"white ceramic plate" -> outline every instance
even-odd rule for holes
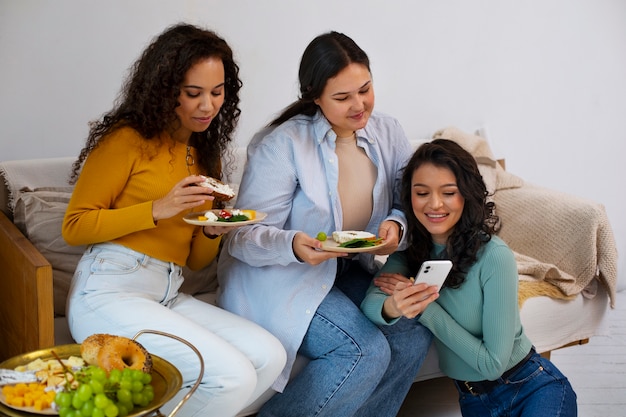
[[[187,214],[183,218],[184,221],[190,224],[202,226],[210,226],[233,227],[237,227],[242,225],[253,224],[259,222],[263,220],[267,217],[267,213],[260,212],[256,212],[255,219],[251,220],[234,222],[216,221],[207,221],[199,220],[198,217],[204,215],[206,212],[199,212]],[[217,215],[222,210],[218,209],[209,210]]]
[[[375,246],[364,247],[356,248],[347,248],[339,247],[339,243],[338,243],[329,237],[326,241],[321,242],[322,246],[322,250],[327,251],[333,252],[352,253],[364,253],[371,252],[375,251],[384,246],[389,242],[383,241],[379,244]]]

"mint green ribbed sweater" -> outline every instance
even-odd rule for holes
[[[524,332],[520,320],[518,305],[518,279],[517,268],[513,253],[502,240],[495,236],[478,252],[478,260],[467,273],[465,282],[458,289],[442,288],[439,298],[427,307],[418,320],[434,334],[441,370],[451,378],[470,381],[493,380],[522,360],[533,345]],[[382,316],[382,306],[387,296],[375,286],[371,285],[361,306],[364,313],[377,325],[392,324],[396,321],[387,322]],[[394,272],[409,277],[418,272],[409,270],[404,252],[396,252],[390,256],[380,272]],[[440,246],[434,249],[438,252],[444,248]]]

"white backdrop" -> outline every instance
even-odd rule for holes
[[[76,155],[84,143],[88,122],[110,108],[127,70],[144,46],[167,26],[183,20],[212,28],[228,40],[238,57],[244,86],[242,93],[242,115],[237,135],[237,144],[245,144],[256,130],[297,96],[297,67],[304,47],[315,35],[333,29],[349,34],[370,55],[377,97],[377,109],[398,117],[410,138],[425,138],[441,128],[453,125],[465,130],[484,128],[496,156],[506,158],[508,170],[529,181],[598,201],[606,206],[622,255],[626,252],[625,188],[622,182],[626,177],[626,3],[622,0],[438,0],[319,0],[308,2],[281,0],[110,0],[106,2],[87,0],[0,0],[0,160]],[[621,286],[626,286],[624,255],[620,258]]]

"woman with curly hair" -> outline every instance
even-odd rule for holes
[[[401,317],[418,320],[434,334],[441,370],[453,379],[459,392],[462,415],[466,417],[501,416],[573,416],[577,415],[576,396],[567,378],[548,360],[537,354],[521,325],[517,300],[518,282],[517,267],[512,250],[494,234],[498,219],[473,156],[454,141],[438,139],[418,147],[402,174],[402,203],[407,217],[410,245],[406,250],[392,254],[370,287],[361,307],[365,314],[374,322],[381,325],[393,323]],[[450,259],[454,265],[436,301],[422,309],[420,291],[426,284],[413,284],[409,278],[426,259]]]
[[[239,69],[228,44],[213,32],[184,23],[167,29],[152,42],[134,65],[116,106],[91,126],[87,142],[73,168],[72,178],[75,188],[64,219],[63,235],[68,244],[88,246],[77,267],[68,299],[67,313],[71,334],[78,343],[93,333],[107,333],[131,337],[142,329],[152,329],[173,334],[192,343],[202,354],[205,366],[198,390],[185,405],[186,415],[232,416],[265,391],[280,373],[285,363],[285,353],[279,341],[261,327],[238,316],[179,292],[183,279],[182,266],[199,269],[207,265],[216,257],[224,227],[193,226],[183,222],[183,215],[191,211],[203,211],[213,208],[213,189],[197,185],[206,175],[221,179],[221,162],[240,114],[238,93],[242,85],[238,75]],[[171,338],[148,334],[140,339],[148,351],[172,362],[183,373],[183,387],[191,387],[198,377],[199,359],[187,346]]]

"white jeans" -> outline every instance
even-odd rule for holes
[[[141,330],[156,330],[173,334],[188,341],[200,351],[205,363],[205,371],[198,389],[176,416],[209,416],[224,417],[233,416],[267,390],[284,367],[286,355],[280,342],[263,328],[243,318],[177,291],[183,281],[180,266],[155,259],[117,244],[104,243],[91,246],[86,250],[77,267],[68,298],[67,315],[72,337],[79,342],[94,333],[106,333],[131,337]],[[188,346],[172,338],[146,333],[137,339],[148,351],[172,363],[183,375],[183,388],[193,386],[199,375],[199,358]],[[165,408],[171,409],[176,404],[168,404]]]

